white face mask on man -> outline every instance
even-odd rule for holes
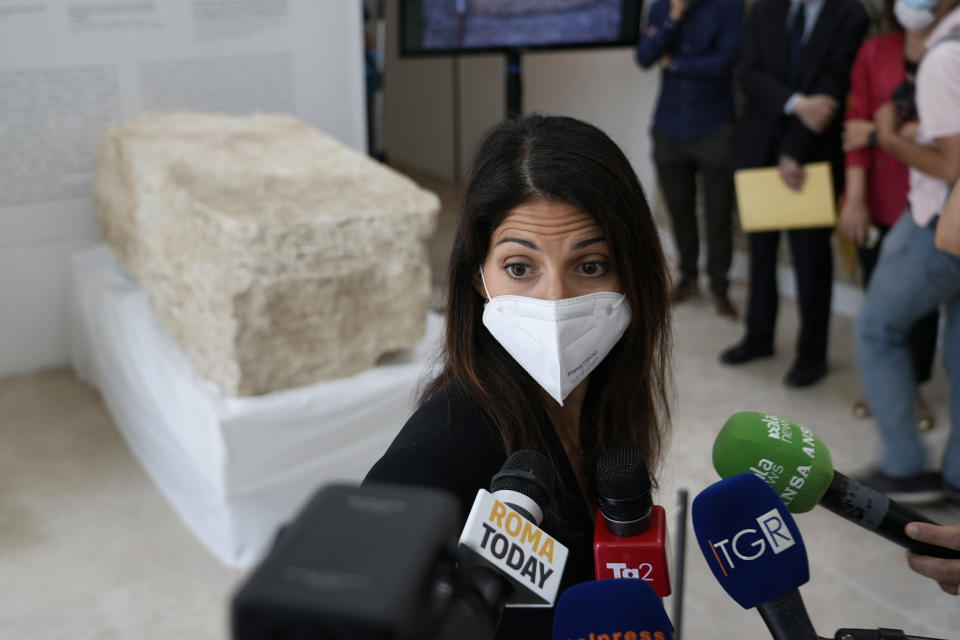
[[[480,273],[487,299],[482,318],[484,325],[501,345],[530,376],[561,405],[572,390],[592,372],[624,334],[631,321],[630,307],[623,293],[601,292],[560,300],[548,300],[512,295],[490,296],[481,266]]]
[[[929,26],[935,21],[936,17],[933,11],[937,5],[937,0],[896,0],[894,7],[894,13],[898,21],[905,30],[912,31],[917,31],[922,30]]]

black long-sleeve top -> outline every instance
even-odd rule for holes
[[[414,412],[384,454],[368,473],[365,480],[441,488],[456,496],[460,504],[464,524],[479,488],[489,489],[491,478],[500,471],[507,457],[503,447],[478,410],[455,385],[448,385]],[[567,586],[594,579],[592,543],[593,519],[558,436],[545,415],[540,427],[550,450],[549,454],[557,463],[558,482],[551,508],[540,526],[570,550],[557,597]],[[496,636],[497,640],[516,639],[551,639],[554,608],[511,608],[504,611]]]

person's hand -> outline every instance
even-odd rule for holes
[[[801,95],[794,108],[794,112],[804,125],[816,134],[822,133],[829,125],[837,111],[838,103],[833,97],[822,94],[816,94],[811,96]]]
[[[857,246],[861,247],[865,244],[870,221],[869,211],[863,199],[847,197],[843,206],[838,223],[838,230],[841,235]]]
[[[919,128],[919,121],[913,120],[902,125],[897,133],[901,137],[911,141],[915,141],[917,137]]]
[[[664,69],[669,69],[672,58],[669,54],[664,54],[659,61],[660,66]]]
[[[875,127],[872,121],[860,119],[851,119],[844,122],[843,137],[843,151],[847,152],[869,146],[870,142],[869,137],[871,132],[875,131]]]
[[[942,590],[951,595],[958,595],[958,584],[960,584],[960,558],[951,560],[919,555],[908,552],[907,556],[909,565],[912,570],[937,582]],[[912,539],[955,550],[960,551],[960,525],[936,525],[925,523],[913,522],[906,525],[906,533]]]
[[[897,134],[900,127],[900,117],[898,109],[893,102],[887,102],[879,107],[875,112],[873,118],[878,138],[881,142],[885,139]]]
[[[786,155],[781,155],[778,164],[778,171],[781,179],[788,188],[795,191],[801,191],[805,177],[805,169],[791,157]]]
[[[675,22],[681,20],[691,3],[691,0],[670,0],[670,5],[669,16],[671,20]]]

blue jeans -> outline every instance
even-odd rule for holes
[[[916,427],[915,377],[908,335],[913,323],[941,303],[946,307],[943,358],[950,381],[950,434],[942,462],[943,477],[951,486],[960,488],[960,257],[938,250],[934,243],[935,229],[917,226],[908,210],[886,236],[856,327],[856,346],[859,371],[882,441],[881,471],[893,476],[905,476],[924,472],[930,468],[927,453]]]

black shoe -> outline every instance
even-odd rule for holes
[[[936,502],[944,498],[944,486],[940,474],[936,472],[925,472],[903,477],[897,477],[891,476],[877,469],[864,476],[857,478],[860,483],[888,496],[895,501],[905,504],[923,504]]]
[[[671,290],[670,297],[671,303],[676,304],[680,303],[694,296],[698,295],[699,291],[698,288],[697,277],[693,275],[691,276],[683,276],[680,282]]]
[[[797,363],[795,362],[786,375],[783,382],[787,386],[797,388],[805,387],[815,383],[825,376],[827,372],[827,367],[825,362],[810,363]]]
[[[757,358],[773,356],[773,347],[757,347],[745,340],[740,343],[729,348],[720,355],[721,362],[733,365],[745,363]]]
[[[714,292],[711,295],[713,308],[714,312],[720,317],[728,320],[735,321],[739,319],[739,315],[736,309],[731,303],[727,295]]]
[[[955,506],[960,507],[960,488],[954,487],[951,486],[944,481],[943,486],[943,490],[944,496],[947,502]]]

